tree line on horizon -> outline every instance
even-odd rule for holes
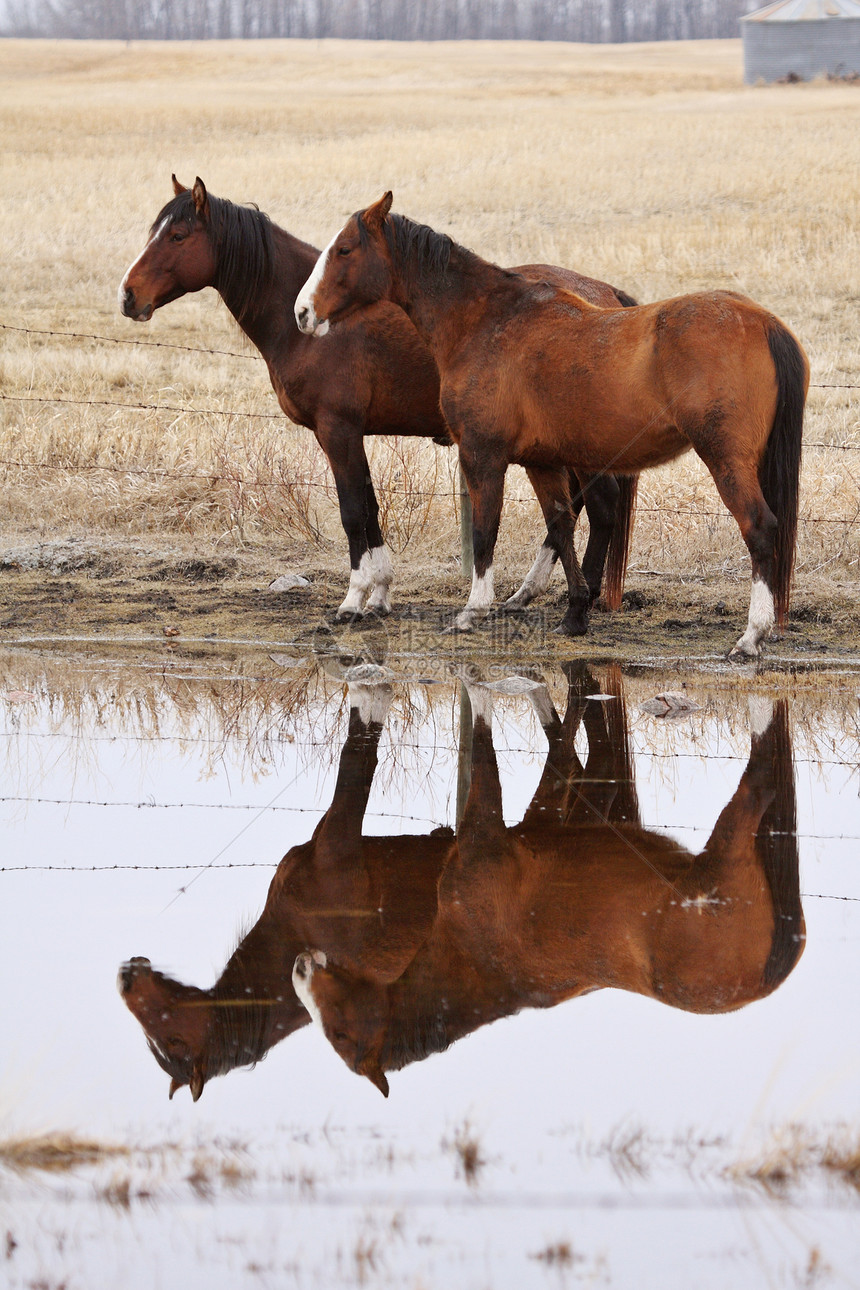
[[[758,0],[612,0],[6,0],[6,21],[0,28],[6,35],[61,38],[144,40],[193,40],[278,37],[413,40],[513,39],[570,41],[591,43],[736,37],[739,33],[739,17],[757,7]]]

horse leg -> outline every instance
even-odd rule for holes
[[[548,742],[547,755],[540,781],[521,822],[523,827],[535,824],[539,826],[549,823],[563,823],[568,781],[574,765],[581,770],[574,744],[576,730],[570,731],[567,716],[562,724],[546,686],[540,686],[528,695]]]
[[[591,605],[595,602],[600,594],[607,554],[616,519],[620,488],[614,476],[607,474],[587,475],[579,472],[575,475],[571,474],[571,496],[574,513],[578,516],[584,503],[589,522],[589,535],[582,564],[582,572],[588,586]]]
[[[457,837],[461,844],[460,859],[465,860],[477,853],[483,857],[491,849],[489,837],[501,838],[505,832],[502,804],[502,792],[492,734],[493,704],[492,691],[468,681],[465,682],[473,717],[472,744],[469,790],[462,817],[457,830]]]
[[[506,464],[494,465],[479,464],[468,453],[464,453],[461,446],[460,465],[469,491],[473,514],[473,575],[471,592],[466,607],[462,610],[449,630],[461,632],[469,631],[488,614],[494,596],[493,553],[498,533],[503,499]]]
[[[568,610],[562,622],[556,630],[563,635],[583,635],[587,630],[589,590],[576,556],[574,545],[575,515],[572,509],[567,471],[563,468],[527,467],[527,473],[540,503],[547,527],[548,537],[559,554],[568,581]]]
[[[778,521],[764,498],[754,467],[733,469],[724,462],[713,462],[694,444],[711,472],[721,497],[735,519],[751,556],[752,572],[751,594],[747,628],[729,653],[729,659],[756,659],[760,653],[761,644],[770,634],[775,622],[774,575]]]
[[[342,524],[348,540],[351,572],[348,593],[335,614],[337,621],[352,621],[363,616],[367,599],[379,583],[381,596],[379,603],[385,603],[391,576],[390,558],[383,544],[378,522],[378,507],[370,478],[369,468],[360,431],[353,426],[340,426],[335,430],[318,432],[318,438],[327,456],[335,478]],[[369,509],[369,497],[373,498],[373,507]]]
[[[545,590],[549,583],[553,569],[560,555],[548,535],[539,550],[533,564],[519,589],[505,601],[502,607],[506,612],[516,612],[523,609]]]
[[[390,588],[393,576],[393,566],[379,524],[379,506],[368,467],[366,475],[365,492],[366,522],[366,533],[372,569],[373,584],[364,612],[381,617],[387,616],[391,613]]]
[[[553,541],[548,534],[523,582],[518,590],[504,602],[502,608],[508,612],[516,612],[528,606],[535,598],[546,590],[559,555]],[[583,492],[574,473],[569,471],[571,502],[575,518],[578,519],[584,504]],[[590,533],[586,554],[587,562],[592,541]],[[599,574],[602,578],[602,560]]]
[[[346,871],[351,863],[358,863],[360,859],[363,821],[378,761],[378,746],[392,698],[391,686],[369,686],[349,684],[349,719],[348,732],[341,751],[336,782],[331,804],[315,828],[314,864],[319,868],[330,867]]]
[[[733,797],[721,813],[697,863],[682,888],[687,903],[693,907],[721,902],[735,907],[753,930],[755,920],[762,927],[757,965],[760,994],[770,992],[790,973],[804,949],[805,931],[799,876],[793,754],[786,701],[773,703],[758,694],[749,698],[751,737],[750,758]],[[756,942],[747,932],[746,943],[754,947]]]

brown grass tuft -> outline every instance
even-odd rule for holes
[[[109,1158],[129,1155],[127,1147],[91,1139],[84,1139],[68,1133],[49,1133],[41,1135],[26,1135],[0,1140],[0,1164],[19,1172],[37,1170],[51,1172],[70,1172],[82,1166],[99,1164]]]
[[[311,435],[280,417],[266,374],[211,291],[177,301],[140,328],[118,316],[115,289],[169,191],[172,166],[186,179],[200,172],[215,193],[254,201],[295,234],[321,246],[344,216],[393,184],[397,209],[442,229],[500,264],[540,260],[577,267],[649,301],[701,288],[738,288],[771,308],[796,330],[810,354],[816,384],[860,386],[856,301],[860,292],[860,203],[852,159],[860,122],[860,100],[854,87],[828,83],[751,90],[742,86],[739,40],[613,47],[505,42],[433,45],[283,41],[148,44],[146,50],[111,42],[0,41],[0,124],[13,145],[2,168],[0,215],[6,227],[26,230],[0,283],[0,323],[27,331],[4,331],[0,364],[0,494],[6,523],[49,536],[67,532],[170,533],[204,537],[235,550],[281,534],[315,546],[339,574],[346,562],[331,476]],[[835,388],[812,390],[805,438],[828,449],[809,448],[804,459],[797,586],[824,596],[832,584],[855,586],[860,568],[860,453],[857,391]],[[747,552],[704,467],[690,457],[644,477],[630,567],[673,577],[747,579]],[[405,559],[456,559],[458,544],[453,452],[418,441],[377,442],[370,449],[388,540]],[[527,567],[544,527],[523,472],[511,470],[497,562],[512,579]],[[180,344],[239,357],[35,334],[38,330]]]

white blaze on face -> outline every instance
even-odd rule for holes
[[[317,954],[304,954],[298,956],[292,975],[292,981],[297,996],[308,1012],[315,1026],[324,1032],[324,1027],[321,1013],[313,996],[311,988],[315,967],[315,960],[322,959],[320,966],[325,966],[325,956]],[[299,966],[300,960],[302,964],[301,971]]]
[[[335,234],[318,258],[312,272],[297,296],[294,311],[299,330],[308,335],[323,336],[328,332],[329,324],[327,320],[319,324],[314,305],[314,298],[325,271],[331,249],[338,234]]]
[[[140,262],[150,249],[159,239],[163,234],[171,221],[171,217],[167,215],[150,238],[143,250],[129,267],[124,276],[118,289],[118,299],[120,311],[123,312],[124,297],[129,277]]]

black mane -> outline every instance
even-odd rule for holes
[[[391,213],[382,226],[387,242],[403,273],[425,282],[445,275],[450,262],[452,251],[464,251],[451,238],[424,225],[418,224],[404,216]],[[366,248],[369,242],[369,236],[360,211],[355,215],[361,247]]]
[[[252,309],[261,291],[271,285],[273,277],[273,249],[272,228],[270,218],[255,206],[240,205],[209,195],[209,238],[217,253],[217,265],[213,286],[218,290],[228,307],[240,323]],[[166,219],[173,223],[186,222],[191,227],[197,217],[191,190],[186,190],[173,198],[162,208],[152,226],[151,235]]]

